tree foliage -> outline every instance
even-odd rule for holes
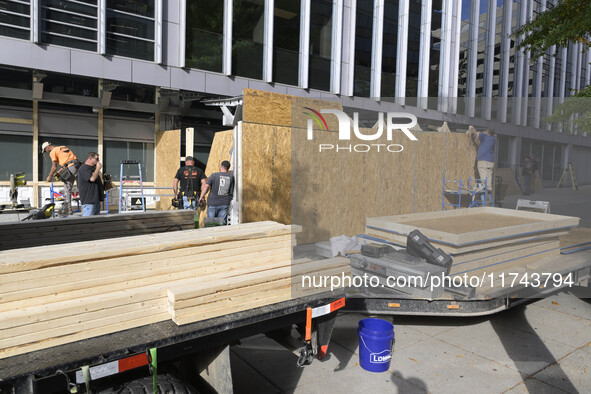
[[[550,5],[546,11],[537,15],[536,18],[517,29],[512,34],[515,38],[525,34],[525,38],[518,43],[518,48],[530,50],[533,59],[543,56],[553,45],[560,47],[566,47],[569,42],[581,42],[586,50],[591,46],[590,35],[591,37],[591,0],[559,0],[555,6]]]

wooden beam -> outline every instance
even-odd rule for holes
[[[26,119],[14,118],[4,117],[0,117],[0,123],[22,124],[27,125],[33,125],[34,123],[33,119]]]

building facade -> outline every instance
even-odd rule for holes
[[[69,146],[76,152],[96,151],[102,156],[106,171],[117,175],[121,159],[142,160],[145,180],[153,182],[155,133],[159,130],[192,127],[196,129],[194,153],[200,163],[205,163],[214,132],[224,129],[220,110],[203,105],[203,99],[240,96],[244,87],[300,96],[340,100],[346,108],[414,113],[425,131],[447,122],[453,130],[465,130],[468,124],[495,128],[499,136],[497,166],[517,168],[525,155],[536,154],[544,181],[556,182],[567,162],[573,162],[580,183],[591,183],[591,142],[586,130],[564,129],[561,124],[547,124],[543,119],[575,90],[591,84],[591,51],[584,52],[580,42],[549,51],[545,56],[533,60],[527,51],[517,50],[512,31],[552,5],[554,0],[73,0],[0,0],[0,185],[6,185],[10,173],[25,171],[33,184],[43,186],[50,164],[38,150],[44,140]]]

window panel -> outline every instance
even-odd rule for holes
[[[218,72],[222,72],[223,62],[223,50],[224,2],[219,0],[190,0],[187,2],[186,33],[186,54],[185,63],[187,67]]]
[[[262,79],[263,61],[264,23],[264,0],[234,0],[233,18],[232,67],[233,69],[232,74],[249,78]]]
[[[0,0],[0,35],[23,39],[30,39],[30,6],[28,5],[9,0]]]
[[[72,151],[81,162],[85,162],[86,155],[90,152],[98,152],[98,141],[94,139],[81,139],[78,137],[69,138],[51,137],[40,137],[40,142],[50,141],[54,146],[60,146],[65,145]],[[45,180],[49,174],[52,164],[49,153],[40,153],[41,157],[39,161],[39,180]]]
[[[313,89],[329,91],[330,89],[331,72],[332,34],[332,18],[333,6],[332,1],[320,0],[311,0],[310,30],[309,69],[309,79],[308,86]]]
[[[408,39],[407,62],[406,87],[406,92],[405,96],[411,100],[407,100],[407,104],[412,105],[416,105],[416,98],[418,94],[418,82],[419,62],[420,40],[420,33],[421,15],[422,9],[420,0],[410,0],[409,5],[409,20]]]
[[[109,173],[114,181],[120,181],[121,160],[136,160],[141,163],[142,179],[145,182],[154,182],[154,144],[150,143],[104,140],[104,155],[103,162],[104,166],[103,173]],[[137,175],[137,167],[133,166],[124,166],[124,176],[129,175]]]
[[[32,154],[33,140],[32,136],[27,136],[0,134],[0,181],[7,181],[10,179],[10,175],[19,172],[25,172],[27,181],[32,181]]]
[[[154,13],[154,0],[144,1],[133,1],[109,0],[107,3],[107,10],[106,33],[107,44],[106,53],[110,54],[146,60],[153,60],[154,56],[154,28],[155,24]]]
[[[357,7],[355,34],[355,59],[354,82],[354,95],[361,97],[370,97],[371,70],[372,44],[373,26],[373,0],[358,0]]]
[[[273,79],[278,82],[298,86],[300,27],[300,0],[275,0],[274,21],[274,36],[273,43],[274,47],[273,56]]]
[[[384,33],[382,49],[382,63],[381,94],[382,97],[395,97],[395,90],[397,53],[398,25],[399,4],[398,0],[385,0],[384,7]]]
[[[87,5],[81,3],[76,1],[64,0],[42,0],[41,4],[40,15],[41,42],[49,44],[58,45],[92,51],[96,51],[97,31],[97,14],[98,10],[96,0],[92,1],[86,1]]]

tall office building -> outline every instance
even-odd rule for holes
[[[543,120],[576,89],[591,84],[591,51],[583,52],[582,43],[570,43],[567,48],[552,48],[545,56],[532,60],[528,51],[518,50],[510,32],[550,6],[557,0],[86,0],[0,0],[0,181],[7,181],[10,173],[25,171],[28,179],[43,183],[51,164],[37,151],[44,140],[67,145],[77,152],[97,151],[102,155],[106,172],[117,174],[121,159],[140,159],[144,164],[144,179],[153,182],[155,131],[193,126],[196,130],[194,151],[198,161],[205,164],[214,131],[225,129],[219,109],[204,105],[205,99],[241,96],[244,87],[308,97],[338,98],[351,112],[361,108],[379,111],[406,111],[416,115],[423,130],[433,130],[446,120],[453,130],[464,130],[468,124],[494,128],[498,134],[497,165],[503,167],[519,166],[524,156],[534,153],[540,162],[543,181],[557,181],[566,162],[574,163],[580,183],[591,183],[591,139],[585,131],[547,123]]]

